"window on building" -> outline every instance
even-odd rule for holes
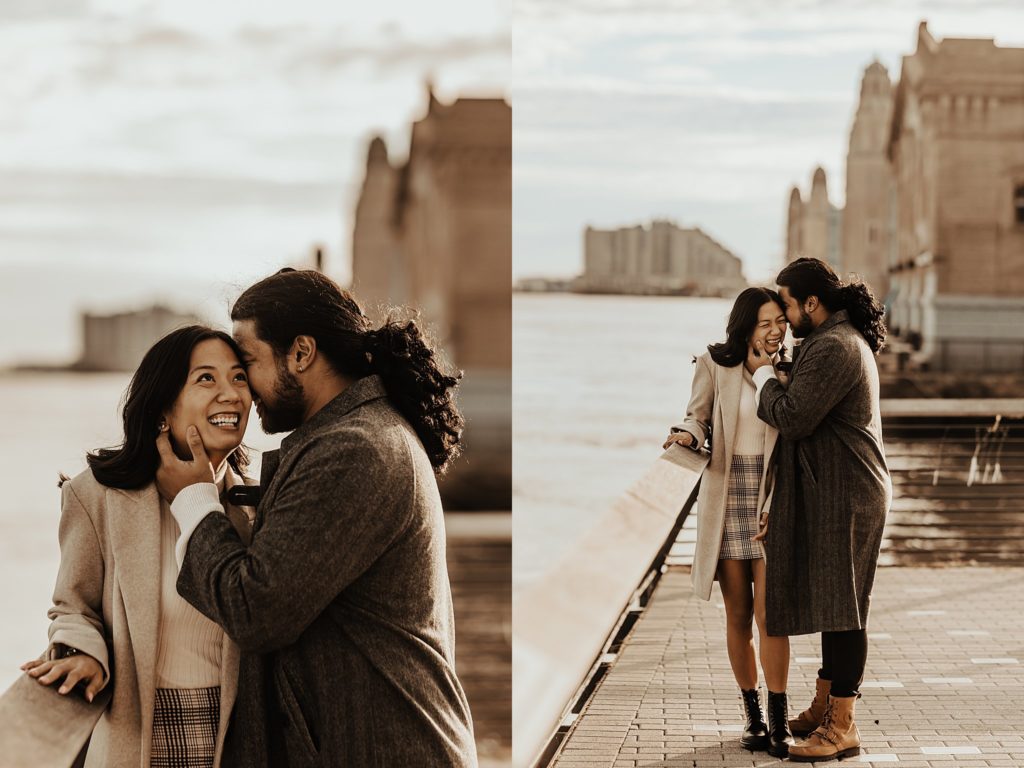
[[[1014,203],[1017,224],[1024,224],[1024,184],[1018,184],[1015,190]]]

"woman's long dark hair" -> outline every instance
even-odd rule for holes
[[[254,320],[258,337],[269,344],[278,356],[285,355],[298,335],[307,335],[315,338],[318,350],[337,373],[354,378],[379,373],[391,401],[417,433],[435,470],[441,474],[458,454],[464,421],[455,403],[454,394],[462,373],[442,371],[440,360],[414,321],[389,318],[375,330],[351,294],[317,271],[285,269],[253,285],[240,296],[231,310],[232,321]]]
[[[884,309],[876,299],[869,287],[857,278],[845,284],[827,263],[815,258],[803,257],[791,262],[778,274],[777,283],[788,288],[791,295],[802,303],[810,296],[816,296],[829,311],[846,310],[853,325],[864,337],[872,351],[877,353],[883,346],[887,331],[884,322]]]
[[[153,480],[160,461],[156,441],[164,414],[171,410],[187,380],[192,351],[196,345],[205,340],[218,339],[226,343],[241,361],[242,355],[235,341],[227,333],[203,326],[193,325],[172,331],[153,345],[145,355],[134,375],[124,397],[122,412],[124,432],[123,444],[117,448],[102,448],[86,455],[87,462],[98,482],[109,487],[128,490],[141,488]],[[227,459],[231,467],[240,474],[247,468],[248,456],[240,445]]]
[[[713,361],[724,367],[733,367],[747,360],[748,353],[748,342],[757,325],[759,310],[765,303],[774,302],[779,306],[781,313],[785,314],[785,307],[779,294],[770,288],[760,287],[750,287],[741,292],[735,301],[728,320],[726,330],[727,337],[725,342],[709,345],[708,349]]]

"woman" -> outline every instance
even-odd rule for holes
[[[177,454],[188,459],[185,431],[190,424],[197,424],[222,493],[241,482],[247,459],[241,445],[252,401],[240,352],[230,335],[200,326],[191,326],[169,333],[148,351],[131,381],[123,410],[124,438],[122,446],[87,454],[88,469],[62,484],[61,561],[50,615],[50,648],[44,659],[27,662],[22,668],[44,686],[60,682],[59,692],[66,695],[81,684],[89,701],[117,675],[110,704],[93,730],[85,766],[217,767],[237,686],[238,650],[221,629],[177,595],[174,547],[179,531],[166,502],[159,497],[154,480],[159,458],[154,438],[160,432],[168,433]],[[225,505],[228,516],[243,541],[249,537],[252,509]]]
[[[712,345],[698,358],[686,420],[673,428],[663,447],[676,444],[698,450],[710,439],[712,456],[702,478],[698,498],[698,532],[692,574],[695,593],[709,601],[714,579],[720,582],[726,613],[726,639],[731,666],[742,696],[747,721],[740,745],[750,750],[766,749],[775,757],[785,757],[793,740],[788,724],[786,689],[788,680],[789,639],[766,634],[765,609],[765,569],[758,522],[766,524],[773,477],[771,459],[778,432],[758,420],[754,384],[746,363],[748,355],[758,342],[771,357],[780,356],[787,327],[784,305],[776,292],[766,288],[747,288],[737,297],[728,320],[726,342]],[[768,690],[768,727],[764,722],[758,690],[758,674],[752,634],[754,617],[759,630],[761,663]]]

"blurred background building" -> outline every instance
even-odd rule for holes
[[[583,293],[608,293],[662,295],[731,296],[746,287],[740,259],[698,227],[682,228],[672,221],[656,220],[648,224],[609,230],[596,229],[588,226],[584,233],[584,272],[573,283],[573,290]]]
[[[895,243],[890,264],[894,292],[891,325],[899,335],[920,339],[920,358],[939,370],[986,371],[1024,371],[1024,132],[1024,48],[1000,48],[990,39],[935,39],[922,22],[915,53],[904,57],[900,81],[897,85],[888,150],[894,179]]]
[[[787,232],[787,262],[801,255],[822,259],[834,265],[841,265],[842,253],[840,247],[843,211],[831,202],[828,195],[826,173],[820,166],[814,170],[809,198],[805,203],[798,187],[794,186],[791,191],[788,211]]]
[[[199,318],[192,314],[178,312],[167,307],[157,305],[146,309],[108,314],[82,313],[81,319],[83,339],[83,349],[81,357],[72,367],[83,371],[135,371],[147,350],[160,338],[176,328],[202,322]]]
[[[789,198],[786,261],[801,255],[823,257],[840,271],[858,273],[885,302],[894,346],[907,346],[910,365],[930,372],[1024,373],[1024,163],[1024,48],[1002,47],[985,38],[934,38],[923,21],[919,27],[915,53],[903,57],[899,80],[893,85],[885,68],[876,60],[865,70],[846,157],[846,202],[841,214],[841,247],[822,249],[822,243],[835,241],[824,222],[830,213],[822,168],[816,169],[810,202],[805,204],[794,187]]]
[[[442,482],[448,508],[511,509],[511,107],[501,98],[460,98],[443,105],[428,88],[426,115],[413,124],[407,159],[393,165],[385,141],[377,136],[369,144],[365,178],[356,208],[352,250],[352,289],[372,317],[382,321],[392,305],[405,305],[419,311],[452,363],[465,372],[458,400],[466,418],[465,456]]]

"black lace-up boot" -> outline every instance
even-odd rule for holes
[[[769,742],[768,730],[764,721],[758,689],[741,690],[746,720],[745,728],[740,740],[741,746],[746,749],[751,751],[767,749]]]
[[[768,722],[769,738],[768,751],[773,757],[784,758],[788,756],[790,746],[795,743],[789,726],[788,715],[788,702],[786,692],[774,693],[768,690]]]

